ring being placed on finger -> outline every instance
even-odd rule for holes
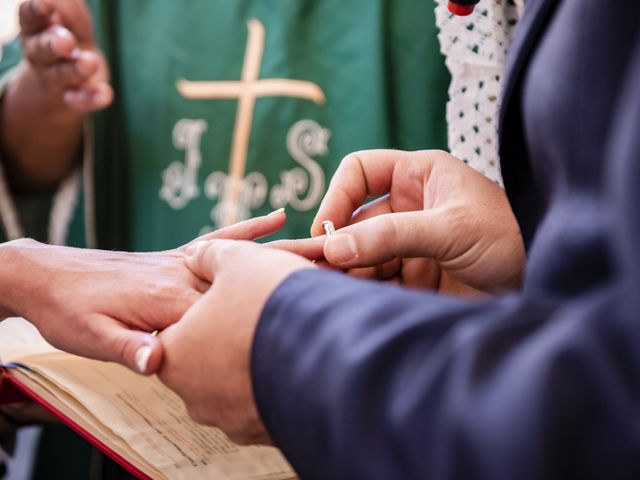
[[[333,235],[335,232],[335,228],[333,222],[330,220],[325,220],[327,221],[323,221],[323,228],[326,235],[329,236]]]

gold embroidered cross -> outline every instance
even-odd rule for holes
[[[241,81],[224,81],[194,82],[180,79],[177,84],[178,91],[186,98],[196,100],[227,99],[239,99],[234,129],[228,178],[223,200],[225,207],[221,226],[230,225],[238,220],[238,211],[243,181],[245,175],[250,136],[256,99],[263,97],[290,97],[310,100],[320,105],[325,102],[325,95],[319,86],[311,82],[297,80],[276,78],[270,79],[259,79],[265,41],[265,28],[260,21],[253,19],[248,22],[249,35],[242,72]]]

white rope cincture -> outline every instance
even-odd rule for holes
[[[0,156],[0,220],[6,236],[9,241],[25,237],[24,229],[20,221],[18,213],[13,200],[4,170],[2,158]],[[2,79],[0,83],[0,97],[3,95],[6,85],[19,74],[22,64],[7,73]]]
[[[94,132],[92,119],[85,120],[83,128],[84,132],[83,173],[84,197],[85,244],[87,248],[96,249],[98,244],[97,237],[95,198],[95,179]]]
[[[49,217],[48,234],[48,243],[52,245],[67,245],[70,226],[78,203],[81,181],[85,181],[85,238],[88,248],[95,248],[96,244],[95,223],[95,213],[93,191],[93,138],[88,120],[84,126],[85,134],[85,145],[83,155],[83,161],[84,167],[79,166],[61,183],[54,196]],[[10,192],[2,164],[0,158],[0,219],[8,241],[25,237],[25,232],[20,220],[18,212]]]
[[[24,230],[20,222],[18,213],[12,198],[10,192],[2,164],[1,157],[0,160],[0,219],[7,238],[9,241],[18,239],[24,237]]]
[[[80,165],[74,169],[74,170],[61,184],[54,196],[50,216],[48,234],[48,242],[52,245],[67,245],[69,228],[73,218],[73,214],[76,208],[79,196],[80,182]]]

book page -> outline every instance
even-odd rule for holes
[[[277,449],[266,447],[240,447],[230,442],[219,429],[204,427],[192,421],[188,415],[183,401],[155,377],[143,377],[117,364],[94,361],[66,354],[52,354],[24,358],[21,362],[51,381],[75,398],[97,419],[130,446],[133,451],[169,479],[216,479],[241,480],[284,479],[295,478],[294,472]]]
[[[0,363],[19,363],[20,359],[28,355],[49,354],[59,351],[47,343],[32,324],[21,318],[10,318],[0,321]]]
[[[147,473],[151,478],[164,478],[162,474],[151,466],[141,457],[131,450],[129,446],[108,428],[97,420],[83,405],[70,395],[42,376],[32,371],[24,369],[13,369],[12,376],[16,378],[40,398],[44,399],[72,422],[82,426],[82,430],[99,440],[116,453],[140,470]]]
[[[116,364],[86,359],[62,352],[49,345],[32,325],[23,319],[8,319],[0,323],[0,361],[4,363],[20,363],[33,370],[16,372],[17,376],[29,380],[30,386],[68,417],[134,464],[154,477],[171,479],[280,480],[297,478],[278,449],[266,447],[241,447],[234,444],[218,429],[201,426],[190,419],[183,401],[155,377],[144,377]]]

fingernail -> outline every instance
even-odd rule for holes
[[[51,31],[56,35],[60,37],[69,38],[73,38],[73,36],[71,32],[66,28],[61,25],[55,25],[51,27]]]
[[[325,255],[330,262],[338,265],[356,260],[358,257],[357,243],[352,235],[344,233],[337,233],[327,237],[325,245]]]
[[[107,102],[108,100],[108,94],[103,91],[99,91],[94,94],[93,99],[93,100],[96,104],[100,105]]]
[[[193,257],[197,256],[197,255],[207,243],[206,241],[198,241],[188,246],[185,251],[185,255],[188,257]]]
[[[272,216],[280,214],[285,212],[285,207],[278,209],[268,214],[267,216]]]
[[[78,48],[74,48],[71,52],[71,54],[70,55],[73,60],[79,60],[82,55],[82,50]]]
[[[152,347],[148,345],[144,345],[137,350],[135,356],[135,361],[137,369],[141,373],[145,373],[147,370],[148,362],[150,358],[152,351]]]

